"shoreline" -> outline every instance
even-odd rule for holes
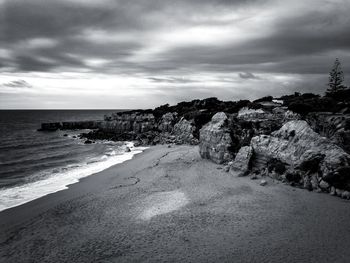
[[[53,193],[65,190],[71,185],[77,183],[84,178],[103,171],[113,166],[124,162],[131,159],[136,155],[142,152],[149,147],[134,147],[133,142],[125,142],[124,144],[130,151],[121,152],[102,159],[103,155],[98,162],[87,163],[83,166],[78,164],[77,167],[58,174],[53,174],[46,178],[25,184],[4,189],[1,189],[0,194],[0,212],[16,207]]]
[[[140,147],[144,149],[140,152],[133,155],[131,159],[126,160],[120,163],[113,164],[113,165],[101,171],[79,178],[77,181],[67,184],[65,189],[60,190],[47,194],[24,203],[17,206],[11,207],[0,211],[0,232],[4,226],[13,224],[12,220],[13,220],[14,215],[17,219],[17,214],[22,215],[26,215],[27,211],[31,211],[28,215],[32,217],[41,213],[45,210],[50,209],[50,202],[54,206],[74,196],[90,191],[92,194],[94,190],[89,180],[94,180],[94,184],[100,180],[96,179],[98,180],[92,178],[100,175],[103,176],[111,169],[115,169],[115,168],[136,158],[141,154],[146,152],[152,148],[150,147]],[[85,185],[80,186],[81,182]],[[35,215],[33,214],[32,210],[35,211]],[[134,148],[140,148],[139,146]]]
[[[197,146],[174,146],[169,148],[165,145],[158,145],[147,149],[130,160],[113,166],[101,172],[84,178],[78,183],[70,185],[68,189],[48,195],[17,207],[0,212],[0,261],[13,262],[39,262],[45,260],[52,262],[127,262],[134,261],[153,262],[157,261],[208,262],[282,262],[346,262],[350,255],[347,245],[350,241],[350,236],[346,234],[350,228],[348,202],[338,198],[290,187],[268,179],[268,186],[260,186],[258,181],[243,177],[235,177],[223,171],[222,166],[200,158]]]

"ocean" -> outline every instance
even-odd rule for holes
[[[79,179],[101,171],[113,165],[130,159],[136,154],[141,152],[146,148],[136,147],[130,142],[97,141],[93,144],[84,144],[84,141],[76,136],[83,131],[70,131],[38,132],[37,130],[42,122],[76,121],[81,120],[102,120],[105,114],[109,114],[118,110],[0,110],[0,211],[20,205],[51,193],[66,189],[68,185],[79,181]],[[125,152],[126,147],[130,147],[131,152]]]

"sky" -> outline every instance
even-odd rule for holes
[[[165,103],[174,104],[180,101],[211,97],[217,97],[222,100],[255,99],[267,95],[278,96],[297,92],[310,92],[323,94],[327,88],[328,74],[336,58],[340,58],[347,85],[350,75],[350,0],[344,0],[152,0],[0,0],[0,109],[115,109],[152,108]]]

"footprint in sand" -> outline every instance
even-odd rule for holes
[[[179,209],[189,203],[189,201],[185,194],[181,191],[175,190],[176,191],[162,192],[156,193],[149,196],[143,201],[141,205],[143,210],[139,216],[143,220],[148,220],[156,216],[172,212]]]

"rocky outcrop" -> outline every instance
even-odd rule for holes
[[[200,155],[204,158],[209,159],[217,163],[222,163],[230,161],[232,158],[232,154],[230,148],[232,144],[232,140],[230,135],[230,131],[228,125],[228,119],[225,113],[221,112],[215,114],[212,118],[211,122],[203,126],[200,132],[199,145]]]
[[[314,130],[322,136],[329,138],[333,142],[341,147],[350,154],[350,114],[335,114],[327,112],[320,112],[318,113],[311,113],[307,115],[306,120]]]
[[[46,123],[42,123],[40,128],[39,131],[55,131],[59,129],[64,130],[68,130],[87,129],[96,129],[100,127],[103,122],[104,121],[72,121],[70,122],[62,122]]]
[[[96,129],[100,127],[101,123],[103,123],[103,121],[73,121],[71,122],[62,122],[62,125],[61,129],[64,130],[82,129]]]
[[[105,121],[101,123],[99,129],[106,132],[113,132],[117,134],[128,133],[126,132],[141,133],[146,132],[152,130],[155,126],[155,118],[153,114],[135,112],[131,113],[117,113],[113,114],[110,121]]]
[[[246,146],[241,148],[235,157],[235,158],[230,167],[231,172],[232,172],[238,176],[242,176],[247,174],[249,172],[250,166],[250,161],[253,155],[253,148],[250,146]]]
[[[167,112],[169,113],[164,114],[161,118],[158,124],[158,130],[161,132],[167,132],[171,133],[174,127],[174,125],[176,121],[177,117],[177,112],[173,113]]]
[[[62,125],[63,124],[59,122],[56,122],[52,123],[43,123],[41,124],[41,128],[38,129],[38,131],[55,131],[59,129],[61,129]]]
[[[180,144],[185,143],[190,144],[194,144],[192,145],[198,144],[198,140],[194,137],[195,127],[193,123],[189,121],[184,118],[181,118],[179,122],[174,125],[172,133],[175,137],[176,143]]]
[[[311,129],[307,122],[298,120],[300,121],[291,121],[283,125],[283,127],[269,135],[263,135],[252,138],[251,142],[254,152],[253,167],[257,164],[256,160],[269,162],[271,160],[276,160],[287,165],[289,173],[300,172],[300,176],[292,175],[285,175],[294,178],[303,183],[305,188],[318,189],[321,181],[325,181],[330,184],[332,180],[326,180],[332,174],[333,182],[339,168],[349,165],[350,157],[342,148],[336,145],[326,138],[322,137]],[[345,179],[337,178],[344,183],[341,183],[346,189]],[[265,167],[268,167],[266,162]]]
[[[229,125],[232,141],[233,139],[233,152],[237,152],[241,147],[249,145],[252,137],[259,135],[268,135],[282,127],[282,126],[285,121],[285,112],[284,110],[273,113],[268,112],[261,110],[255,110],[244,108],[236,116],[234,115],[230,118]]]
[[[266,118],[268,115],[269,114],[265,111],[261,109],[251,109],[247,107],[245,107],[240,110],[239,111],[237,117],[241,119],[259,119]]]

